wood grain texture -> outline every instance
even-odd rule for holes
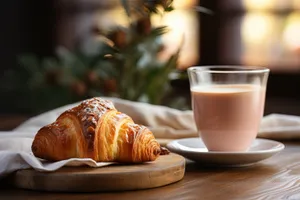
[[[295,200],[300,199],[300,141],[296,142],[284,142],[286,147],[283,151],[268,159],[251,166],[243,168],[205,168],[191,161],[187,161],[186,166],[186,173],[182,181],[162,187],[151,189],[134,191],[118,192],[96,193],[59,193],[39,192],[27,190],[16,189],[9,185],[7,180],[2,180],[2,189],[0,189],[0,199],[13,199],[46,200],[69,199],[76,200],[99,199],[107,199],[111,200],[128,199],[159,200],[157,199],[172,200],[181,199],[185,200],[202,199],[208,200],[223,199],[261,200],[268,199],[276,200],[281,199]]]
[[[177,182],[183,178],[185,170],[185,160],[183,157],[176,154],[170,154],[168,155],[161,156],[155,161],[146,163],[131,165],[112,165],[100,168],[82,167],[65,167],[53,172],[39,172],[32,169],[22,170],[16,172],[13,181],[16,186],[22,188],[35,190],[48,191],[79,192],[119,191],[144,189],[158,187]]]

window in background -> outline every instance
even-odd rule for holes
[[[285,72],[292,72],[300,70],[300,0],[241,0],[243,1],[230,0],[226,1],[220,1],[222,9],[226,17],[222,20],[221,32],[223,35],[221,42],[221,62],[226,63],[239,63],[247,65],[261,65],[270,67],[272,71]]]

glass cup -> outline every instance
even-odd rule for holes
[[[235,66],[196,66],[188,68],[188,73],[192,98],[192,106],[195,122],[200,136],[209,151],[247,151],[255,138],[259,129],[264,110],[265,98],[267,82],[269,73],[269,69],[261,67]]]

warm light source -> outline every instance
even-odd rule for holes
[[[117,24],[121,26],[127,26],[129,25],[129,21],[127,17],[126,13],[122,7],[118,7],[115,9],[100,10],[100,11],[96,13],[97,17],[95,17],[95,22],[96,20],[98,25],[99,23],[99,26],[109,28],[117,26],[115,25]],[[107,20],[108,19],[110,20]]]
[[[179,8],[188,8],[190,9],[191,7],[196,5],[197,4],[197,0],[175,0],[173,1],[173,5],[176,9]]]
[[[271,14],[267,12],[251,12],[245,16],[242,22],[241,29],[241,34],[243,50],[242,51],[242,60],[244,64],[269,65],[271,60],[277,59],[279,52],[276,45],[278,39],[280,34],[278,23],[278,18]]]
[[[186,68],[197,63],[199,57],[199,39],[198,20],[197,13],[192,11],[192,6],[197,4],[197,0],[175,0],[174,3],[175,10],[169,13],[166,13],[163,18],[159,15],[153,16],[152,21],[155,26],[164,25],[168,26],[171,31],[163,36],[163,40],[166,47],[161,57],[162,59],[167,58],[172,54],[182,45],[179,59],[178,64],[178,68]]]
[[[293,2],[293,7],[296,9],[300,9],[300,0],[292,0]]]
[[[300,50],[300,13],[294,13],[289,16],[288,15],[286,27],[283,33],[283,37],[284,43],[287,47],[288,49],[293,51]]]
[[[273,7],[275,5],[276,1],[277,0],[243,0],[244,7],[247,9],[269,9]]]
[[[264,13],[250,13],[252,14],[247,14],[244,19],[242,25],[242,37],[244,42],[251,44],[259,44],[265,41],[272,33],[272,29],[274,26],[274,20],[271,15]]]

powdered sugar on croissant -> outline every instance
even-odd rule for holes
[[[36,135],[32,145],[32,150],[35,156],[41,158],[53,161],[57,161],[72,158],[91,158],[97,161],[110,161],[135,163],[155,160],[161,153],[161,148],[151,131],[146,127],[134,123],[132,119],[127,115],[116,110],[112,102],[99,98],[94,98],[83,101],[80,105],[66,111],[59,116],[55,122],[40,129]]]

